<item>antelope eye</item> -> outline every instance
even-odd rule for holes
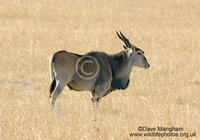
[[[141,53],[138,53],[138,55],[141,55]]]

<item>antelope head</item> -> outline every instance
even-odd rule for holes
[[[133,66],[137,66],[143,68],[148,69],[150,66],[145,56],[144,55],[144,51],[143,51],[130,43],[130,42],[121,32],[120,30],[120,35],[116,30],[116,32],[118,36],[125,44],[126,45],[123,45],[124,48],[128,58],[133,60],[132,61]]]

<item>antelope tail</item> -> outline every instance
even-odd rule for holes
[[[56,84],[55,76],[53,68],[54,66],[54,60],[55,58],[53,54],[50,58],[49,64],[50,66],[50,74],[51,80],[50,93],[50,99],[53,91],[54,91]]]

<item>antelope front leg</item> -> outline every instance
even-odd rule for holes
[[[98,108],[101,97],[97,95],[101,95],[100,94],[92,92],[91,93],[91,99],[93,106],[93,110],[99,109]]]

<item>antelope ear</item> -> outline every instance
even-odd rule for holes
[[[132,49],[126,49],[125,52],[127,58],[129,58],[129,56],[133,53]]]
[[[131,47],[133,54],[135,51],[135,46],[133,44]]]

